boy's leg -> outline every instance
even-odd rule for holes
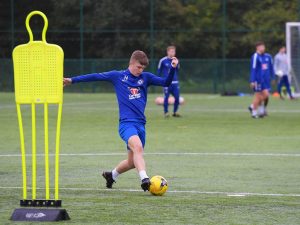
[[[265,100],[269,98],[269,90],[268,89],[264,89],[262,92],[262,101],[267,101]]]
[[[146,168],[145,161],[143,155],[143,145],[141,140],[138,135],[133,135],[135,136],[131,136],[128,141],[128,146],[131,152],[132,150],[133,154],[133,163],[139,174],[140,178],[142,182],[141,186],[144,191],[145,191],[149,190],[150,184],[150,180],[146,172]]]
[[[169,94],[169,89],[168,87],[164,87],[164,110],[165,116],[168,116],[168,106],[169,102],[168,104]]]
[[[265,110],[268,105],[269,101],[269,93],[271,90],[271,82],[263,82],[262,87],[261,85],[262,89],[262,93],[263,103],[262,102],[260,109],[261,107],[260,111],[263,116],[267,116],[266,110]]]
[[[253,107],[251,111],[250,109],[253,118],[258,118],[261,116],[264,116],[265,112],[264,106],[264,102],[266,101],[269,96],[269,92],[267,88],[266,89],[267,85],[265,83],[259,84],[261,83],[255,83],[254,91],[255,93],[252,104]],[[260,116],[258,114],[258,108],[260,108]]]
[[[143,156],[143,146],[141,141],[138,135],[133,135],[135,136],[131,136],[128,141],[128,146],[130,150],[133,154],[133,164],[137,170],[138,172],[143,171],[145,171],[145,162]],[[145,177],[141,177],[141,181],[143,178],[147,178]]]
[[[259,103],[259,97],[260,93],[259,92],[255,92],[252,104],[253,106],[253,110],[257,110]]]
[[[127,159],[120,162],[116,167],[116,168],[111,171],[107,171],[102,173],[102,175],[106,180],[106,187],[108,188],[112,188],[113,183],[116,181],[118,176],[123,173],[129,170],[134,168],[133,159],[133,153],[132,151],[128,151],[128,157]]]
[[[119,132],[122,139],[127,143],[128,153],[128,158],[120,162],[116,168],[110,172],[103,172],[103,176],[106,180],[106,184],[107,188],[112,188],[112,185],[120,174],[136,167],[139,173],[142,182],[141,186],[144,191],[149,190],[150,184],[150,180],[146,173],[145,168],[145,162],[143,156],[143,147],[145,144],[145,129],[144,124],[138,126],[135,124],[121,123],[119,128]]]
[[[264,106],[267,107],[269,100],[269,94],[264,100]]]
[[[178,116],[180,115],[178,114],[176,114],[178,110],[179,104],[180,103],[179,100],[180,96],[179,91],[179,85],[175,84],[177,85],[174,85],[172,89],[172,93],[175,99],[174,105],[174,109],[173,114],[174,112],[173,116],[179,115]]]
[[[265,116],[269,115],[267,113],[266,107],[268,106],[269,100],[269,94],[265,95],[267,94],[263,94],[263,97],[261,98],[265,99],[261,101],[263,101],[261,105],[259,107],[259,112],[260,116]]]
[[[118,175],[128,171],[129,170],[133,169],[134,168],[135,168],[133,161],[133,153],[132,151],[128,151],[128,157],[127,159],[120,162],[115,169],[117,173],[116,174],[117,177]],[[116,180],[114,176],[114,173],[113,175],[113,179]]]
[[[255,118],[257,117],[257,113],[258,101],[258,92],[259,94],[258,90],[259,91],[257,86],[257,82],[255,82],[255,86],[253,88],[254,93],[252,102],[251,103],[251,104],[248,108],[249,111],[252,117]]]
[[[253,118],[258,118],[257,110],[262,101],[261,102],[262,96],[261,92],[255,92],[254,97],[252,103],[252,107],[253,105],[252,111],[251,113]]]
[[[269,100],[269,89],[264,89],[261,93],[261,104],[259,106],[259,116],[264,117],[262,116],[267,116],[267,113],[266,108],[268,104]]]

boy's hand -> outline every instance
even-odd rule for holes
[[[63,78],[63,84],[64,88],[66,86],[68,86],[72,84],[72,79],[70,78]]]
[[[173,68],[176,68],[178,64],[178,59],[176,57],[172,57],[172,63],[171,63]]]
[[[253,88],[251,89],[255,88],[255,83],[253,82],[251,83],[250,84],[250,88]]]

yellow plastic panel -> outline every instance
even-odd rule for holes
[[[27,183],[26,160],[26,156],[21,109],[20,104],[31,104],[32,114],[32,195],[32,199],[36,199],[37,168],[36,129],[36,104],[44,104],[44,113],[45,157],[45,194],[46,200],[50,199],[49,157],[48,112],[48,104],[58,104],[58,113],[56,135],[55,160],[55,200],[58,200],[59,194],[59,154],[61,118],[62,112],[63,90],[63,61],[64,55],[63,50],[57,45],[46,43],[46,33],[48,25],[47,17],[41,11],[33,11],[26,17],[26,27],[29,34],[29,42],[16,47],[13,52],[15,88],[15,97],[16,101],[20,134],[22,161],[23,191],[23,199],[27,199]],[[32,32],[29,24],[30,18],[34,15],[40,15],[44,20],[44,25],[41,41],[34,41]]]
[[[26,21],[26,27],[28,31],[30,39],[28,43],[17,46],[13,52],[15,91],[16,102],[20,104],[39,103],[58,103],[62,102],[63,90],[63,63],[64,53],[60,46],[52,44],[46,43],[46,31],[48,26],[48,22],[46,16],[42,12],[34,11],[28,15]],[[43,17],[44,21],[44,27],[42,37],[42,41],[34,41],[31,29],[29,25],[29,20],[34,15],[39,15]]]

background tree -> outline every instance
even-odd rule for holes
[[[277,51],[278,46],[284,43],[285,33],[285,22],[290,21],[297,21],[299,4],[298,0],[283,1],[267,0],[240,1],[236,0],[213,1],[209,0],[153,0],[153,37],[154,42],[152,44],[150,36],[151,1],[127,0],[82,0],[67,0],[61,1],[51,0],[45,1],[24,0],[20,1],[0,1],[0,48],[2,57],[11,58],[12,40],[14,45],[28,41],[28,36],[25,30],[24,21],[28,13],[33,10],[41,10],[47,14],[49,21],[48,41],[57,43],[63,47],[67,58],[78,58],[80,54],[80,3],[83,2],[83,36],[84,58],[127,58],[133,49],[142,49],[149,53],[152,45],[154,49],[154,57],[158,58],[165,54],[166,45],[173,44],[177,45],[181,58],[221,58],[223,49],[225,43],[225,52],[227,58],[248,58],[253,51],[253,45],[258,40],[264,40],[267,44],[269,50],[272,54]],[[41,19],[34,19],[31,24],[36,31],[41,31],[42,23]],[[14,21],[11,20],[11,3],[13,3]],[[13,21],[15,31],[13,41],[11,31]],[[225,42],[222,38],[223,25],[225,25]],[[222,11],[224,2],[226,5],[226,13]]]

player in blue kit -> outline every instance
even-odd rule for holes
[[[126,144],[128,151],[128,157],[117,165],[116,168],[108,172],[103,172],[102,176],[106,179],[106,188],[111,188],[119,175],[136,167],[142,182],[141,186],[144,191],[149,190],[150,180],[146,172],[145,162],[143,157],[144,145],[145,147],[146,133],[145,129],[146,119],[144,113],[147,101],[147,90],[150,85],[152,85],[168,87],[172,82],[178,62],[177,58],[173,57],[171,62],[172,66],[167,77],[162,78],[148,72],[143,72],[149,62],[146,54],[142,51],[137,50],[132,53],[130,60],[128,69],[121,71],[114,71],[90,74],[68,78],[64,78],[63,82],[65,86],[81,82],[102,81],[108,81],[114,85],[119,107],[119,134]]]
[[[265,52],[265,44],[262,42],[258,42],[256,45],[256,52],[252,55],[251,60],[250,86],[254,91],[255,93],[253,101],[249,109],[253,118],[259,118],[265,116],[266,112],[265,108],[268,103],[269,92],[271,88],[271,81],[275,78],[273,66],[273,60],[271,55]]]
[[[178,64],[175,70],[175,72],[172,83],[169,87],[164,87],[164,113],[165,117],[169,117],[170,115],[168,111],[168,104],[169,95],[171,94],[174,96],[175,100],[174,104],[173,117],[180,117],[181,115],[177,112],[178,110],[180,97],[179,86],[178,76],[179,68],[179,64]],[[163,57],[159,62],[158,67],[158,71],[157,73],[160,77],[162,74],[162,77],[167,77],[169,73],[169,71],[171,67],[172,58],[175,57],[176,53],[176,47],[174,46],[171,46],[167,47],[167,56]]]

